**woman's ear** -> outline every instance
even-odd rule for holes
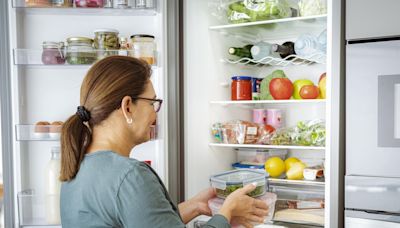
[[[129,96],[124,96],[121,102],[121,110],[127,122],[132,122],[133,115],[135,106],[131,97]]]

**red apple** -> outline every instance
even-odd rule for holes
[[[313,85],[306,85],[302,87],[301,86],[300,93],[301,98],[306,99],[316,99],[318,97],[319,93],[319,88],[317,86]]]
[[[293,85],[291,81],[287,78],[276,78],[272,79],[269,85],[270,94],[271,94],[273,98],[277,100],[290,99],[293,93]]]

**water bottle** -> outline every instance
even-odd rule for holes
[[[327,50],[327,31],[326,29],[322,31],[318,37],[318,40],[321,46],[321,51],[326,54]]]
[[[319,42],[317,37],[309,34],[303,34],[296,40],[295,45],[295,52],[298,56],[308,58],[318,53],[321,53],[321,45]]]
[[[258,61],[268,56],[276,58],[280,58],[279,54],[275,52],[273,52],[272,48],[272,44],[265,42],[260,42],[256,44],[251,48],[251,54],[254,60]]]

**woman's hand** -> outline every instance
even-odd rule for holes
[[[185,224],[192,220],[194,218],[200,215],[204,215],[211,216],[211,211],[209,207],[208,206],[208,200],[214,197],[215,197],[216,194],[213,188],[210,187],[202,191],[192,198],[186,201],[179,204],[179,209],[182,219]]]
[[[228,196],[219,212],[222,215],[226,217],[228,221],[232,220],[237,222],[247,227],[252,227],[251,222],[259,223],[263,223],[265,217],[268,213],[268,206],[265,202],[248,196],[247,194],[254,190],[256,187],[256,185],[251,184],[235,191]]]

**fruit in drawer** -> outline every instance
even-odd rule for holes
[[[291,168],[294,163],[301,162],[298,158],[292,157],[288,158],[285,160],[286,173],[290,168]]]
[[[320,77],[319,81],[318,85],[319,83],[319,90],[321,99],[325,99],[326,97],[326,73],[323,73]]]
[[[302,99],[316,99],[318,97],[319,93],[319,88],[317,86],[313,85],[306,85],[302,87],[301,87],[300,91],[300,95]]]
[[[314,85],[313,82],[307,79],[302,79],[294,81],[293,86],[294,86],[293,97],[295,99],[302,99],[302,97],[300,95],[300,91],[303,86],[310,85]]]
[[[293,93],[293,85],[291,81],[287,78],[275,78],[273,79],[272,79],[269,85],[269,89],[272,96],[275,100],[290,99]]]
[[[300,162],[295,162],[297,163],[293,163],[290,168],[286,173],[287,179],[292,180],[302,180],[304,179],[303,172],[305,168],[306,167],[304,163]]]
[[[284,173],[285,169],[285,164],[283,160],[279,157],[272,157],[268,159],[265,164],[265,169],[269,174],[269,176],[275,178],[280,176]]]

